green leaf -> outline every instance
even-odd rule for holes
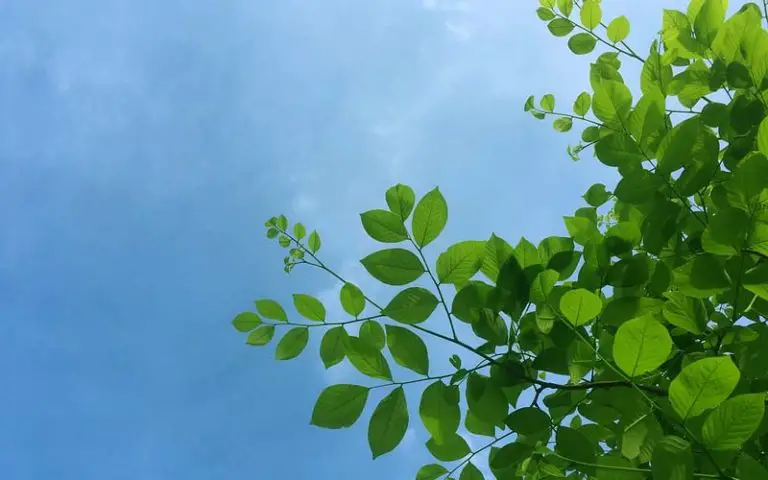
[[[425,271],[423,264],[415,254],[407,250],[399,248],[381,250],[373,253],[362,259],[361,262],[367,271],[375,278],[385,284],[397,286],[408,284],[418,279]],[[416,219],[418,212],[418,207],[415,216]]]
[[[324,322],[326,317],[326,310],[323,304],[316,298],[310,295],[304,294],[293,294],[293,302],[298,313],[308,320],[320,322]]]
[[[550,430],[551,424],[551,418],[543,411],[534,407],[524,407],[513,411],[505,420],[505,424],[513,431],[520,435],[529,436]]]
[[[427,376],[429,371],[429,360],[426,346],[419,336],[406,328],[392,325],[386,325],[386,334],[387,344],[391,354],[396,363],[417,373],[422,375]]]
[[[575,101],[573,106],[573,110],[576,115],[582,116],[586,115],[589,111],[591,104],[591,96],[586,92],[581,92]]]
[[[531,284],[530,299],[534,304],[539,305],[547,302],[549,295],[559,278],[559,272],[552,270],[545,270],[540,272]]]
[[[494,424],[498,424],[504,421],[508,413],[508,402],[501,388],[498,386],[487,377],[476,373],[470,373],[467,379],[466,394],[468,407],[472,414],[481,420]]]
[[[598,296],[584,289],[575,289],[567,292],[560,298],[560,310],[569,322],[578,327],[587,323],[599,315],[602,309],[602,302]]]
[[[556,18],[549,22],[547,26],[550,32],[555,36],[559,37],[566,36],[572,32],[574,28],[574,24],[569,20],[565,18]]]
[[[716,36],[718,30],[724,23],[727,5],[727,0],[705,0],[694,20],[694,31],[696,35],[697,41],[708,47],[711,45]]]
[[[377,322],[373,320],[367,320],[361,324],[359,332],[359,339],[379,350],[383,349],[385,345],[385,333],[383,327]]]
[[[484,480],[484,476],[480,470],[473,464],[469,461],[465,466],[458,480]]]
[[[439,255],[436,264],[436,271],[438,279],[440,283],[453,284],[464,284],[479,271],[483,263],[483,257],[486,246],[486,242],[480,241],[464,241],[451,246],[444,252]]]
[[[337,429],[350,427],[358,420],[365,406],[369,392],[369,388],[361,386],[348,384],[340,384],[327,387],[320,395],[316,401],[312,415],[311,424],[325,429]]]
[[[347,333],[343,326],[339,326],[330,329],[325,333],[321,341],[320,348],[320,356],[326,369],[339,363],[345,358],[346,352],[345,347],[348,337]]]
[[[760,124],[759,127],[756,140],[758,149],[762,154],[768,156],[768,118],[764,118]]]
[[[448,473],[448,470],[440,464],[428,464],[421,467],[416,476],[416,480],[435,480],[439,478]]]
[[[555,107],[555,97],[551,94],[544,94],[540,101],[540,105],[541,109],[548,112],[552,112]]]
[[[366,301],[362,291],[355,285],[347,281],[342,287],[340,291],[340,300],[343,310],[352,316],[356,317],[362,313],[365,307]]]
[[[377,378],[392,381],[391,371],[387,362],[380,350],[356,337],[348,336],[346,345],[347,357],[352,365],[360,372],[373,378]]]
[[[286,230],[288,226],[288,222],[287,218],[283,215],[279,215],[277,218],[275,225],[281,230],[284,231]]]
[[[245,333],[249,332],[253,330],[262,324],[261,318],[256,314],[251,312],[244,312],[239,314],[233,319],[232,323],[237,331]]]
[[[266,318],[284,322],[288,321],[286,313],[279,303],[268,299],[262,299],[255,302],[256,307],[261,316]]]
[[[636,141],[629,135],[622,133],[612,133],[599,139],[595,145],[595,154],[600,162],[608,166],[619,167],[638,166],[645,158]],[[642,170],[641,172],[649,173]]]
[[[665,172],[673,172],[691,162],[706,162],[708,158],[713,158],[716,162],[719,149],[717,138],[711,130],[700,122],[699,117],[693,117],[675,126],[662,140],[657,152],[658,162],[658,168]]]
[[[514,248],[503,239],[492,234],[490,238],[486,243],[485,251],[483,259],[483,264],[481,268],[482,273],[488,277],[492,282],[497,282],[501,268],[505,265],[508,260],[513,256],[515,252]]]
[[[556,435],[556,445],[555,450],[558,454],[575,461],[590,464],[595,464],[595,452],[590,442],[586,436],[578,430],[566,427],[558,427]],[[577,463],[574,467],[580,469],[580,467]]]
[[[271,325],[262,325],[262,326],[252,331],[247,338],[246,343],[252,346],[263,346],[267,344],[271,341],[274,336],[275,331],[275,327]]]
[[[368,443],[374,459],[391,451],[402,441],[408,428],[409,418],[404,390],[401,386],[391,392],[378,404],[371,417],[368,430]]]
[[[415,209],[412,222],[413,241],[420,247],[423,248],[437,238],[444,228],[447,222],[448,216],[447,203],[437,187],[429,192],[420,200]]]
[[[757,461],[745,453],[742,453],[739,458],[738,465],[738,473],[741,480],[762,480],[768,477],[768,469],[767,469]]]
[[[590,205],[594,207],[599,207],[607,202],[611,197],[612,193],[606,190],[606,186],[602,183],[598,183],[591,186],[583,196],[584,200]]]
[[[600,240],[600,233],[595,222],[590,219],[582,217],[564,217],[564,221],[569,234],[575,242],[581,245],[585,245]]]
[[[650,314],[627,321],[621,325],[616,333],[613,346],[613,356],[618,366],[627,374],[632,377],[656,370],[660,366],[666,361],[672,351],[672,340],[666,328]]]
[[[602,10],[598,0],[586,0],[583,4],[580,11],[580,18],[583,25],[587,28],[591,30],[597,27],[601,23],[602,17]]]
[[[592,108],[594,115],[599,119],[609,125],[620,124],[627,120],[632,106],[632,96],[630,90],[623,82],[605,80],[598,84],[595,88],[593,97]]]
[[[370,210],[365,212],[360,215],[362,224],[367,234],[375,240],[384,243],[397,243],[408,239],[408,234],[403,223],[402,217],[398,214],[390,211],[377,209],[379,210]]]
[[[306,234],[306,228],[300,223],[296,223],[293,228],[294,236],[297,240],[300,240],[304,238]]]
[[[439,301],[430,291],[421,287],[410,287],[398,293],[383,310],[382,313],[395,320],[401,323],[410,324],[417,324],[426,321],[434,311]]]
[[[508,343],[509,333],[507,325],[503,318],[491,309],[485,308],[480,311],[479,317],[472,325],[473,332],[478,336],[486,340],[492,345],[504,345]]]
[[[406,220],[412,211],[415,203],[415,194],[411,187],[403,184],[397,184],[387,190],[385,196],[386,202],[390,211],[399,216],[402,222]]]
[[[573,8],[573,0],[557,0],[557,7],[564,16],[569,17],[572,12]]]
[[[461,413],[459,405],[459,392],[458,387],[452,386],[447,386],[440,381],[431,384],[423,391],[419,407],[419,414],[426,429],[429,433],[436,441],[441,442],[445,438],[456,433],[460,423]]]
[[[765,393],[757,393],[740,395],[727,399],[708,416],[702,428],[702,436],[706,446],[714,450],[737,450],[748,440],[761,424],[765,411],[765,405],[766,397]]]
[[[729,357],[713,357],[698,360],[686,366],[672,382],[669,389],[669,399],[673,408],[684,420],[699,415],[723,402],[733,391],[740,378],[740,373]]]
[[[570,131],[572,127],[573,123],[571,118],[567,117],[559,117],[553,121],[553,126],[556,131],[563,133]]]
[[[745,272],[742,279],[742,283],[744,288],[763,299],[768,301],[768,264],[764,262]]]
[[[433,456],[440,461],[449,462],[458,460],[468,455],[471,451],[465,439],[459,435],[455,433],[444,438],[442,442],[437,442],[433,437],[426,442],[426,447]]]
[[[624,16],[615,17],[608,25],[607,32],[608,39],[615,44],[624,40],[628,35],[630,31],[630,24],[628,19]]]
[[[674,280],[682,294],[696,298],[706,298],[726,290],[730,285],[730,281],[721,262],[716,256],[709,254],[703,254],[697,256],[691,261],[673,270]]]
[[[519,442],[514,442],[505,445],[495,452],[489,460],[490,465],[492,470],[497,471],[505,471],[521,464],[534,453],[534,446]]]
[[[288,331],[277,345],[275,355],[276,360],[288,360],[297,357],[306,347],[309,337],[309,329],[305,327],[296,327]]]
[[[664,305],[663,310],[664,317],[669,323],[696,335],[701,335],[706,327],[706,321],[707,313],[703,303],[700,299],[696,299],[686,296],[679,292],[668,292],[664,294],[668,300]]]
[[[688,480],[693,478],[694,464],[693,456],[690,445],[687,441],[679,437],[670,435],[662,438],[657,442],[652,455],[651,465],[654,480]]]
[[[555,16],[554,12],[551,11],[551,9],[541,7],[536,10],[537,15],[541,20],[546,21],[552,20]]]
[[[307,243],[308,247],[313,254],[318,252],[321,247],[321,240],[319,235],[315,230],[309,235]]]
[[[568,43],[568,48],[575,54],[580,55],[584,55],[593,51],[596,45],[596,40],[594,36],[588,33],[577,33],[569,38]]]

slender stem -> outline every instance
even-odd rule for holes
[[[419,383],[432,380],[440,380],[452,377],[455,373],[453,373],[436,376],[427,376],[422,378],[401,382],[394,381],[389,383],[377,385],[369,387],[370,390],[392,386],[402,386],[410,384]],[[468,372],[473,372],[480,369],[484,368],[488,365],[482,362],[474,367],[468,370]]]
[[[644,63],[644,60],[631,50],[625,42],[619,42],[628,49],[626,50],[620,48],[614,44],[610,43],[602,38],[596,34],[591,30],[579,24],[556,12],[552,12],[557,16],[561,18],[569,20],[575,26],[585,32],[593,36],[597,40],[601,42],[611,48],[621,53],[638,60]],[[574,2],[577,7],[581,10],[581,5],[577,2]],[[607,28],[602,22],[599,24],[607,29]]]
[[[530,109],[546,115],[555,115],[583,121],[599,127],[607,127],[607,126],[599,122],[594,121],[584,116],[580,116],[566,113],[545,111],[534,107],[535,108]]]
[[[283,322],[265,322],[261,325],[280,326],[292,326],[305,327],[309,328],[314,327],[342,326],[346,325],[353,324],[384,317],[385,316],[381,314],[357,318],[351,320],[336,322],[298,323],[289,321]]]
[[[454,339],[458,339],[452,315],[444,298],[440,284],[433,274],[425,257],[421,248],[411,239],[409,234],[409,239],[414,247],[417,251],[425,267],[426,271],[431,279],[438,293],[440,301],[443,307],[449,322],[452,333]]]
[[[513,434],[515,432],[510,431],[488,443],[476,451],[473,452],[465,459],[449,472],[446,476],[446,478],[450,478],[454,473],[466,464],[470,462],[473,457],[485,450],[491,447],[497,443]]]

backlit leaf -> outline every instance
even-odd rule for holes
[[[434,240],[442,231],[447,223],[448,215],[448,209],[445,200],[439,190],[436,188],[426,194],[417,204],[413,215],[412,226],[413,240],[418,246],[423,248]]]
[[[353,425],[361,415],[368,397],[369,389],[361,386],[348,384],[328,386],[320,395],[313,409],[311,424],[322,428],[333,429],[345,428]]]
[[[669,389],[669,399],[672,406],[681,418],[686,419],[696,416],[720,404],[730,395],[740,378],[740,373],[729,357],[720,356],[698,360],[685,367],[672,382]]]
[[[377,251],[371,254],[362,259],[361,262],[367,271],[375,278],[385,284],[398,286],[410,283],[418,279],[425,271],[423,264],[415,254],[407,250],[398,248]]]
[[[374,459],[391,451],[401,442],[408,428],[409,418],[404,391],[402,387],[398,387],[381,400],[374,411],[370,420],[368,430],[368,443]]]
[[[622,324],[616,333],[613,345],[613,356],[618,366],[627,374],[632,377],[653,371],[666,361],[672,349],[672,340],[666,328],[650,314],[627,321]]]
[[[428,375],[429,371],[429,360],[426,346],[419,336],[408,329],[393,325],[386,325],[386,339],[389,350],[394,360],[400,365],[422,375]]]

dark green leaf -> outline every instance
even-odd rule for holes
[[[521,435],[529,436],[549,430],[551,425],[551,421],[548,415],[543,411],[537,408],[531,407],[525,407],[513,411],[505,420],[505,424],[513,431]]]
[[[598,183],[591,186],[588,190],[583,197],[588,204],[594,207],[599,207],[607,202],[611,197],[612,193],[606,190],[606,186],[602,183]]]
[[[578,33],[569,38],[568,43],[569,50],[578,55],[584,55],[593,51],[596,45],[596,41],[595,37],[587,33]]]
[[[368,443],[374,459],[391,451],[401,442],[408,428],[409,420],[405,394],[402,387],[398,387],[388,394],[378,405],[374,411],[370,420],[368,430]]]
[[[384,348],[386,342],[384,329],[379,323],[373,320],[367,320],[361,324],[359,332],[359,338],[373,347],[380,350]]]
[[[426,446],[430,453],[438,460],[447,462],[459,460],[469,454],[471,451],[465,439],[459,435],[454,433],[454,434],[444,437],[442,442],[437,442],[433,437],[426,442]]]
[[[508,402],[501,388],[499,387],[487,377],[474,373],[470,373],[467,380],[466,393],[468,408],[478,419],[495,424],[501,423],[506,418],[508,411]]]
[[[368,397],[369,389],[361,386],[346,384],[329,386],[321,393],[314,407],[311,424],[322,428],[335,429],[350,427],[355,423],[362,413]]]
[[[419,336],[407,329],[402,327],[391,325],[386,325],[386,334],[387,344],[391,354],[395,361],[400,365],[422,375],[428,375],[429,371],[429,360],[426,346]]]
[[[547,26],[550,32],[554,35],[558,37],[566,36],[572,32],[574,28],[574,24],[569,20],[565,18],[556,18],[549,22]]]
[[[439,478],[448,473],[448,470],[440,464],[429,464],[423,466],[418,472],[416,476],[416,480],[435,480]]]
[[[320,348],[320,353],[321,359],[327,369],[343,361],[346,355],[345,346],[348,336],[343,326],[339,326],[330,329],[326,332],[321,341]]]
[[[380,350],[356,337],[348,336],[346,346],[347,357],[356,369],[365,375],[375,378],[392,381],[391,371],[387,362]]]
[[[480,470],[473,464],[469,461],[465,466],[458,480],[484,480],[484,476]]]

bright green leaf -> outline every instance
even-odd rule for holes
[[[364,342],[380,350],[384,348],[386,342],[385,339],[385,333],[383,327],[377,322],[373,320],[367,320],[361,324],[358,337]]]
[[[749,439],[761,423],[765,412],[766,393],[761,393],[740,395],[727,399],[709,414],[702,428],[702,435],[705,445],[714,450],[737,450]]]
[[[630,31],[630,24],[628,19],[624,16],[620,16],[615,18],[608,24],[607,31],[608,38],[613,44],[623,41],[628,35]]]
[[[269,343],[274,336],[275,331],[275,327],[271,325],[263,325],[252,331],[247,338],[246,343],[252,346],[263,346]]]
[[[342,287],[340,291],[340,301],[343,309],[349,314],[356,317],[362,313],[365,307],[366,301],[362,291],[354,284],[347,282]]]
[[[287,322],[288,320],[286,313],[279,303],[268,299],[262,299],[255,302],[256,307],[259,313],[264,317],[278,321]]]
[[[352,365],[359,371],[365,375],[375,378],[392,381],[392,377],[389,365],[379,349],[356,337],[348,336],[346,346],[347,357]]]
[[[412,211],[415,203],[415,194],[411,187],[403,184],[397,184],[387,190],[385,196],[386,202],[390,211],[398,215],[403,222],[406,220]]]
[[[655,370],[668,359],[672,346],[672,340],[666,328],[650,314],[627,321],[621,325],[616,333],[613,345],[613,356],[618,366],[632,378]]]
[[[375,240],[384,243],[397,243],[408,239],[408,234],[403,223],[402,217],[398,214],[385,210],[369,210],[360,215],[362,224],[367,234]]]
[[[345,358],[346,352],[345,347],[348,337],[347,333],[343,326],[339,326],[330,329],[325,333],[321,341],[320,348],[320,356],[326,369],[341,362]]]
[[[436,264],[436,271],[438,279],[440,283],[453,284],[464,284],[479,271],[483,263],[483,257],[486,246],[486,242],[480,241],[463,241],[451,246],[444,252],[439,255]]]
[[[326,317],[326,310],[323,304],[316,298],[310,295],[304,294],[293,294],[293,302],[298,313],[308,320],[320,322],[324,322]]]
[[[568,48],[575,54],[580,55],[584,55],[593,51],[596,45],[596,40],[594,36],[588,33],[577,33],[569,38],[568,43]]]
[[[297,357],[306,347],[309,337],[309,329],[305,327],[297,327],[288,331],[277,345],[275,356],[276,360],[288,360]]]
[[[599,315],[602,309],[602,302],[598,296],[584,289],[577,289],[566,292],[560,299],[560,309],[567,320],[577,327],[587,323]]]
[[[674,410],[684,419],[694,417],[720,404],[730,395],[740,378],[740,373],[729,357],[720,356],[698,360],[686,366],[672,382],[669,389],[669,400]]]
[[[232,323],[237,331],[245,333],[249,332],[253,330],[262,324],[261,318],[256,314],[252,312],[243,312],[238,315],[233,319]]]
[[[413,239],[416,244],[422,248],[432,242],[442,231],[447,223],[448,215],[448,210],[446,202],[439,190],[436,188],[426,194],[419,202],[416,206],[413,217],[412,224]]]
[[[399,248],[376,251],[362,259],[361,262],[367,271],[375,278],[385,284],[398,286],[410,283],[418,279],[425,271],[423,264],[415,254],[407,250]]]

